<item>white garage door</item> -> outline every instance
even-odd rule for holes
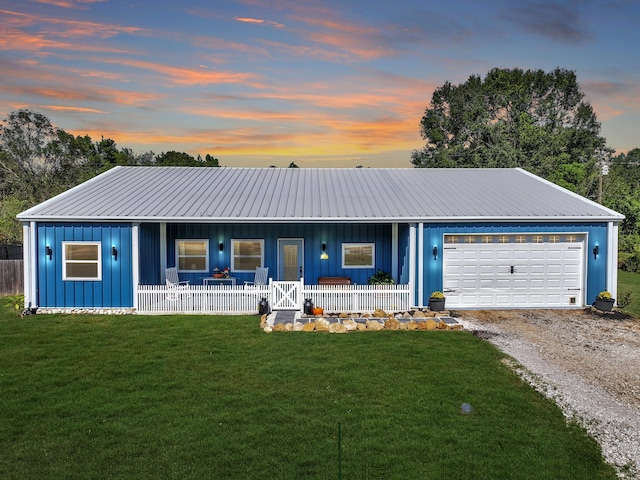
[[[523,308],[578,307],[583,305],[584,287],[584,235],[515,234],[511,235],[445,235],[444,241],[443,272],[443,283],[447,308]]]

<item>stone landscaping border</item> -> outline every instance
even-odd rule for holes
[[[436,312],[425,310],[419,310],[394,314],[385,312],[381,310],[377,310],[371,314],[348,314],[344,313],[327,315],[301,315],[298,311],[294,317],[279,321],[277,312],[261,316],[260,328],[267,333],[276,332],[289,332],[294,331],[340,333],[388,330],[430,331],[435,330],[463,330],[463,325],[453,318],[448,311]]]

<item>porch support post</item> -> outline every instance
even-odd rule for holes
[[[391,242],[391,263],[391,274],[393,278],[395,283],[397,284],[399,280],[398,263],[398,223],[392,223],[391,234],[392,235]]]
[[[415,295],[416,297],[415,285],[416,287],[416,224],[410,224],[409,243],[409,286],[411,294],[410,302],[412,306],[417,306]]]
[[[418,243],[417,247],[418,251],[418,303],[417,301],[418,306],[422,307],[424,303],[423,298],[424,300],[423,290],[424,292],[424,223],[418,223]]]
[[[24,304],[25,308],[29,306],[36,307],[35,300],[36,300],[35,287],[36,283],[35,278],[35,268],[33,268],[36,263],[37,253],[35,238],[35,222],[28,223],[24,222],[23,225],[23,251],[24,293]]]
[[[160,268],[161,284],[165,284],[166,280],[167,256],[167,234],[166,236],[167,228],[167,223],[163,222],[159,224],[159,234],[160,238],[159,241],[160,249],[159,256],[160,254],[159,262]]]
[[[138,297],[139,275],[139,224],[135,222],[132,226],[132,240],[131,238],[132,246],[132,283],[134,291],[133,292],[133,308],[137,310],[138,306]]]
[[[606,274],[606,288],[611,294],[613,298],[617,298],[617,273],[618,251],[618,224],[613,222],[608,222],[607,229],[607,241]]]

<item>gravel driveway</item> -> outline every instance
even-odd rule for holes
[[[567,417],[580,423],[600,443],[605,459],[617,468],[621,479],[640,479],[640,320],[632,319],[616,313],[603,314],[591,309],[577,310],[460,311],[459,321],[478,336],[491,342],[515,360],[510,366],[537,389],[557,402]]]

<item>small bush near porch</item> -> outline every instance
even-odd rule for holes
[[[449,479],[616,478],[612,469],[603,463],[597,444],[575,425],[567,425],[558,408],[526,385],[502,364],[499,351],[467,332],[382,332],[358,335],[267,335],[258,328],[258,317],[37,315],[23,318],[8,312],[0,314],[0,387],[2,406],[0,429],[0,478],[40,478],[93,479],[112,478],[337,479],[339,471],[337,425],[342,424],[342,478],[419,479]],[[461,414],[462,403],[471,403],[474,413]]]

